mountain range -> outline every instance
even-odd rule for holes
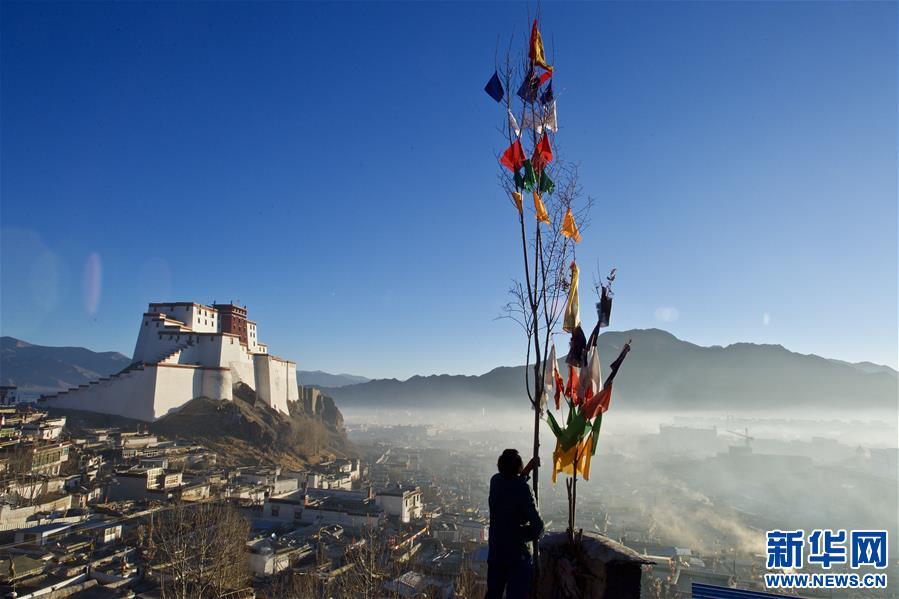
[[[865,363],[855,364],[792,352],[780,346],[745,343],[706,347],[686,342],[659,328],[602,333],[599,346],[604,376],[626,342],[632,339],[632,348],[615,381],[614,402],[623,408],[648,408],[664,410],[695,409],[721,409],[834,408],[849,411],[858,408],[879,408],[896,409],[899,374],[889,367]],[[325,390],[344,409],[356,407],[385,407],[411,409],[446,406],[448,401],[458,407],[520,406],[524,396],[525,369],[520,367],[498,367],[480,376],[442,375],[414,376],[406,380],[382,379]],[[559,360],[562,371],[567,371],[563,360]]]
[[[299,385],[323,388],[338,388],[350,385],[368,382],[370,379],[360,376],[348,374],[333,374],[319,370],[313,371],[297,371],[297,377]]]
[[[12,337],[0,337],[0,385],[18,385],[20,392],[29,395],[49,393],[77,386],[120,371],[131,363],[131,358],[117,352],[96,352],[80,347],[56,347],[35,345]]]
[[[779,345],[740,344],[707,347],[689,343],[657,328],[603,333],[598,344],[605,372],[626,341],[632,339],[632,349],[615,382],[615,404],[623,407],[669,409],[767,409],[788,407],[853,409],[858,408],[896,408],[899,374],[891,368],[866,362],[856,364],[792,352]],[[318,386],[342,408],[443,408],[450,400],[455,407],[519,406],[524,393],[525,367],[497,367],[479,376],[449,375],[414,376],[402,381],[395,379],[374,379],[315,371],[298,371],[299,383]],[[14,384],[27,393],[43,393],[73,386],[122,370],[131,360],[118,352],[97,353],[83,348],[38,346],[10,337],[1,337],[0,385]],[[559,361],[565,373],[564,360]]]

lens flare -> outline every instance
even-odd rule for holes
[[[95,315],[99,307],[101,297],[102,285],[102,265],[100,257],[96,252],[92,252],[86,260],[83,272],[82,283],[83,301],[85,309],[89,315]]]

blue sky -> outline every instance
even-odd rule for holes
[[[147,301],[239,301],[247,305],[271,351],[297,360],[298,368],[397,377],[437,372],[472,373],[522,361],[523,343],[515,324],[495,320],[519,264],[516,215],[495,185],[502,111],[481,89],[492,73],[498,37],[525,48],[529,5],[506,3],[186,3],[3,4],[1,9],[0,223],[2,227],[1,332],[37,343],[131,352]],[[560,128],[556,143],[567,158],[580,163],[583,187],[598,201],[577,256],[585,271],[619,267],[613,329],[661,327],[698,344],[756,341],[848,360],[897,364],[897,64],[896,3],[867,2],[545,3],[542,32],[554,55]]]

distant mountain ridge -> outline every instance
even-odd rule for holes
[[[56,347],[35,345],[12,337],[0,337],[0,385],[17,385],[22,392],[34,394],[48,393],[76,386],[118,372],[130,364],[130,358],[118,352],[96,352],[80,347]]]
[[[763,345],[747,343],[705,347],[680,340],[668,332],[656,329],[602,333],[599,345],[604,374],[627,340],[633,339],[632,349],[615,382],[614,402],[623,408],[684,409],[769,409],[799,407],[841,408],[849,411],[856,407],[896,408],[899,375],[891,368],[867,363],[853,364],[792,352],[779,345]],[[445,408],[450,401],[456,407],[509,406],[520,405],[524,396],[524,369],[519,367],[498,367],[480,376],[446,375],[414,376],[406,380],[382,379],[325,390],[345,409],[354,407]],[[568,348],[557,347],[560,354]]]
[[[365,377],[342,373],[340,374],[333,374],[319,370],[313,371],[297,371],[297,380],[300,385],[318,387],[337,388],[349,385],[368,382],[370,379]]]

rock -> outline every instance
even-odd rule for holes
[[[584,533],[575,545],[570,544],[566,533],[548,533],[540,540],[540,577],[538,581],[535,596],[539,598],[596,599],[640,599],[644,565],[653,563],[629,548],[607,537],[592,533]]]

